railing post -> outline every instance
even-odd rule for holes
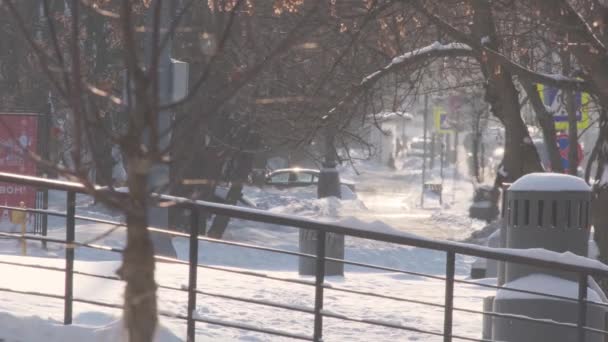
[[[197,208],[193,206],[190,210],[190,216],[189,259],[188,307],[187,318],[187,342],[195,342],[195,330],[196,322],[194,318],[194,313],[196,309],[197,287],[198,254],[199,219],[199,212]],[[206,230],[205,225],[206,221],[203,216],[203,228],[201,233],[204,235]]]
[[[76,196],[75,192],[70,191],[67,192],[66,227],[66,243],[65,258],[66,262],[65,273],[65,283],[64,306],[64,324],[68,325],[72,323],[73,288],[74,253],[74,247],[73,243],[75,239],[75,216]]]
[[[446,258],[446,276],[445,293],[444,316],[444,342],[451,342],[452,340],[453,297],[454,293],[454,286],[455,264],[455,253],[448,250]]]
[[[585,273],[580,273],[578,283],[579,287],[578,292],[578,318],[577,325],[578,337],[577,341],[581,342],[585,342],[585,329],[586,322],[587,308],[586,304],[587,298],[588,278]]]
[[[313,340],[317,342],[322,341],[323,327],[323,316],[321,311],[323,310],[323,296],[324,288],[323,288],[325,272],[325,248],[326,232],[318,230],[317,234],[316,261],[315,274],[316,272],[315,287],[314,324],[314,329]]]
[[[42,220],[42,229],[41,234],[45,237],[47,236],[48,228],[48,217],[46,213],[41,216]],[[49,196],[47,187],[43,190],[42,207],[43,211],[48,209]],[[43,248],[46,249],[47,245],[46,241],[43,241],[42,244]]]

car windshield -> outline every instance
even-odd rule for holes
[[[299,182],[312,183],[313,179],[313,175],[310,173],[298,172],[300,173],[296,173],[296,181]]]
[[[289,180],[289,173],[277,173],[279,174],[272,175],[270,178],[270,182],[272,183],[283,184],[287,184]]]
[[[422,141],[411,142],[410,148],[417,149],[423,149],[424,147],[424,142]]]

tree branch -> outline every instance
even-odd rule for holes
[[[492,49],[485,45],[485,42],[477,41],[464,32],[461,31],[438,16],[432,13],[422,4],[420,0],[416,0],[411,2],[416,9],[422,13],[426,18],[454,39],[458,41],[466,44],[475,51],[478,59],[485,57],[492,58],[507,70],[518,77],[523,78],[532,83],[540,83],[562,89],[575,90],[580,91],[595,92],[594,86],[590,83],[584,80],[557,75],[537,72],[527,68],[495,50]]]

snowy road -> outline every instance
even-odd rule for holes
[[[399,230],[431,238],[447,240],[459,240],[467,237],[473,231],[482,228],[484,223],[469,219],[467,215],[472,196],[473,188],[472,184],[468,181],[460,179],[454,181],[454,167],[444,169],[443,192],[443,205],[439,204],[438,197],[427,193],[424,199],[424,206],[421,206],[422,180],[421,158],[412,158],[398,161],[398,170],[393,170],[373,164],[362,164],[359,168],[359,176],[351,172],[348,176],[352,177],[357,183],[357,195],[368,210],[343,211],[343,215],[351,215],[367,222],[379,220]],[[441,183],[439,168],[427,172],[427,181]]]

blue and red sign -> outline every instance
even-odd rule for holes
[[[570,167],[569,158],[568,158],[570,151],[570,147],[569,136],[566,134],[559,134],[556,138],[564,170],[567,171]],[[580,144],[577,144],[577,153],[578,155],[576,169],[582,161],[584,156],[582,148]]]

